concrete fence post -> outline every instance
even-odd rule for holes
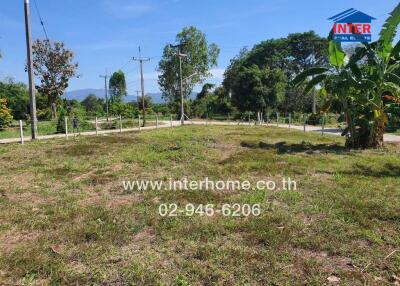
[[[306,132],[306,116],[307,115],[303,114],[303,131]]]
[[[138,115],[138,124],[139,132],[141,129],[141,117],[142,116]]]
[[[208,123],[208,113],[206,113],[206,122],[205,124],[207,127]]]
[[[276,123],[278,128],[279,126],[279,112],[277,112],[277,122]]]
[[[68,117],[66,117],[64,118],[65,130],[65,136],[68,140]]]
[[[119,126],[120,124],[120,133],[122,133],[122,115],[120,115],[119,118],[119,124],[120,122]]]
[[[23,146],[24,142],[23,127],[22,121],[23,120],[19,120],[20,130],[20,135],[21,143]]]
[[[158,114],[156,114],[156,129],[158,129]]]
[[[248,116],[249,125],[251,125],[251,116],[249,111]]]
[[[291,129],[291,113],[289,113],[289,129]]]
[[[98,135],[98,117],[96,117],[95,120],[96,135],[97,137]]]
[[[322,132],[321,130],[322,135],[324,135],[325,129],[325,115],[323,115],[322,118]]]
[[[266,121],[267,119],[266,125],[269,126],[269,113],[267,111],[266,117]]]

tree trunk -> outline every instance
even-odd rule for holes
[[[54,121],[57,117],[56,112],[56,105],[57,104],[53,103],[51,104],[52,118]]]
[[[372,133],[370,137],[369,138],[368,147],[373,148],[379,148],[383,147],[384,143],[384,139],[385,125],[384,120],[381,119],[383,118],[378,118],[376,119],[375,120],[374,125],[371,131]]]

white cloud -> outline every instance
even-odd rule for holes
[[[223,76],[225,71],[225,69],[217,68],[216,69],[212,69],[211,71],[212,75],[212,78],[216,80],[223,80]]]

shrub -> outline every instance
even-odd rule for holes
[[[65,109],[61,108],[58,118],[57,123],[57,132],[60,133],[65,133],[65,121],[66,113]]]
[[[1,99],[0,97],[0,129],[3,129],[11,125],[11,124],[13,120],[13,116],[11,115],[11,111],[7,106],[7,100],[5,99]]]

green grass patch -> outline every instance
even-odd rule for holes
[[[387,145],[384,149],[356,151],[346,149],[342,138],[271,127],[239,126],[186,126],[146,132],[32,142],[23,145],[0,145],[0,284],[47,285],[325,285],[329,276],[339,276],[342,285],[370,285],[395,283],[400,274],[400,252],[400,230],[400,150],[398,145]],[[137,191],[123,191],[122,180],[201,180],[206,177],[213,180],[248,180],[254,186],[250,191]],[[161,203],[176,203],[180,208],[188,204],[213,204],[217,207],[227,204],[260,204],[263,213],[258,217],[224,217],[221,213],[213,216],[161,217],[158,212]],[[283,177],[289,177],[297,182],[297,190],[264,190],[254,187],[259,180],[273,180],[279,183]]]

